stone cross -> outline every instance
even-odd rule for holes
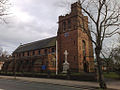
[[[69,53],[68,53],[66,49],[64,53],[65,55],[65,62],[67,62],[67,57]]]
[[[66,49],[64,53],[65,55],[65,62],[63,64],[63,73],[67,73],[69,69],[69,62],[68,64],[67,59],[68,53]]]

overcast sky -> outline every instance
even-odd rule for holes
[[[10,10],[9,10],[11,14],[6,18],[7,24],[2,23],[1,25],[0,23],[0,47],[2,47],[2,48],[10,53],[12,53],[20,44],[21,43],[23,44],[39,40],[50,37],[58,35],[57,34],[58,26],[57,21],[58,23],[58,16],[66,14],[68,11],[68,7],[71,5],[66,3],[65,6],[60,2],[66,2],[66,0],[10,0],[11,6]],[[72,3],[78,0],[69,0],[70,2],[71,3]]]
[[[11,5],[10,8],[9,12],[10,14],[11,15],[7,16],[6,21],[9,23],[5,24],[4,23],[0,24],[0,47],[1,47],[5,50],[6,50],[10,53],[14,51],[20,44],[20,43],[24,44],[26,43],[35,41],[54,36],[56,36],[57,32],[58,24],[57,25],[58,20],[58,16],[61,15],[65,14],[67,11],[68,10],[64,7],[68,7],[60,3],[63,1],[65,2],[65,0],[10,0]],[[77,1],[75,0],[71,0],[71,2]],[[63,5],[63,7],[60,6]]]

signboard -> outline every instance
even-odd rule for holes
[[[66,37],[70,36],[69,35],[69,33],[67,32],[63,35]]]
[[[46,66],[44,65],[42,65],[42,70],[46,70]]]

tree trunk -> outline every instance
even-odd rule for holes
[[[106,84],[104,80],[102,69],[102,65],[100,57],[100,51],[99,47],[95,49],[96,56],[97,62],[98,66],[97,64],[98,69],[99,81],[100,88],[105,89],[107,88]]]

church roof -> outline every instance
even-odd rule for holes
[[[56,45],[56,37],[53,37],[49,38],[37,41],[25,44],[19,46],[13,53],[17,53],[29,51],[40,49],[54,46]]]

